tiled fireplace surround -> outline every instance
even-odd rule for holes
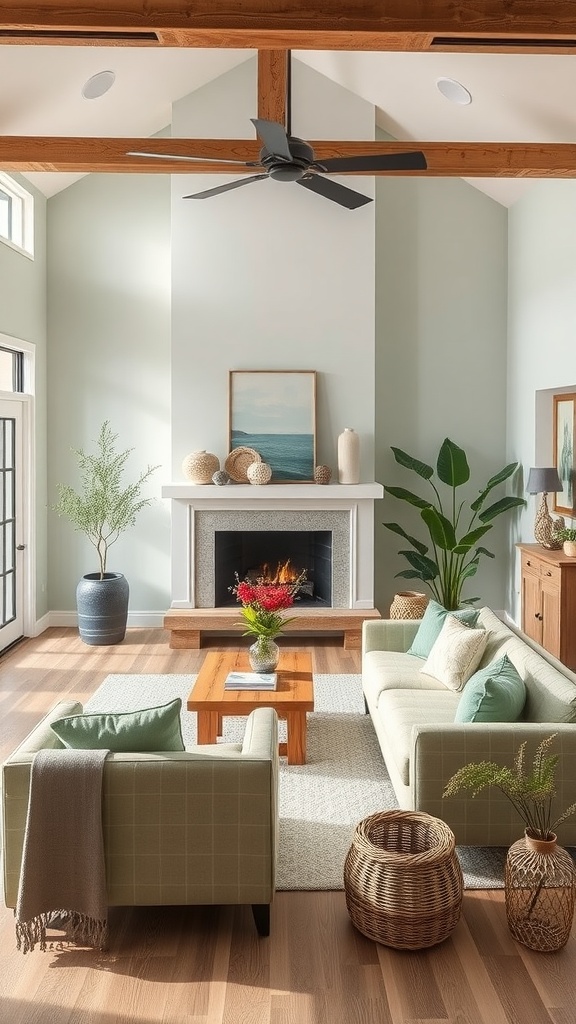
[[[163,487],[162,496],[171,499],[172,512],[171,575],[171,615],[200,615],[215,607],[215,532],[220,531],[330,531],[332,538],[332,606],[334,610],[374,610],[374,501],[382,497],[383,487],[377,483],[355,485],[277,484],[254,486],[249,484],[207,485],[171,484]]]

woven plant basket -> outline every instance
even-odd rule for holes
[[[427,606],[429,599],[427,595],[416,591],[408,591],[406,592],[400,592],[395,595],[391,605],[389,615],[390,619],[421,619]]]
[[[508,925],[514,938],[527,947],[537,951],[550,952],[561,949],[567,943],[571,930],[575,906],[576,874],[572,859],[566,850],[557,845],[556,837],[550,841],[538,841],[526,835],[511,846],[507,854],[505,876],[505,900]]]
[[[440,943],[448,937],[459,920],[463,893],[463,875],[455,850],[455,838],[449,827],[441,820],[422,812],[394,810],[374,814],[358,824],[345,861],[344,880],[346,903],[352,923],[362,934],[382,944],[400,949],[421,949]]]

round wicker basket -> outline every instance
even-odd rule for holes
[[[255,462],[263,461],[261,455],[253,449],[245,446],[239,446],[230,452],[225,461],[224,467],[233,481],[237,483],[248,483],[247,468]]]
[[[430,599],[426,594],[414,591],[407,591],[405,592],[400,592],[395,595],[390,607],[389,615],[390,619],[421,619]]]
[[[382,944],[400,949],[421,949],[440,943],[448,937],[459,920],[463,893],[463,875],[455,850],[455,837],[445,822],[423,812],[394,810],[373,814],[358,824],[345,862],[344,879],[346,903],[352,923],[362,934]]]

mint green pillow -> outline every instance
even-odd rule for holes
[[[107,749],[116,752],[180,751],[185,749],[182,737],[180,715],[182,704],[181,698],[177,698],[164,705],[131,712],[81,714],[62,718],[51,723],[51,728],[67,748],[78,749]]]
[[[475,626],[480,612],[472,608],[465,608],[455,611],[450,611],[446,609],[436,601],[431,600],[427,606],[416,635],[407,653],[423,658],[428,657],[446,619],[447,615],[452,615],[460,621],[471,626]]]
[[[466,683],[456,711],[455,722],[512,722],[518,720],[524,707],[526,696],[526,690],[524,682],[506,654],[487,666],[478,670]]]

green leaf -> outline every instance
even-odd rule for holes
[[[441,515],[434,507],[430,506],[420,512],[422,517],[428,527],[432,538],[435,545],[443,550],[452,551],[457,542],[453,525],[446,517]]]
[[[470,472],[465,452],[447,437],[441,446],[437,462],[437,473],[440,480],[444,483],[451,487],[456,487],[460,486],[468,481],[470,476]]]
[[[420,571],[412,570],[403,570],[395,574],[395,578],[415,579],[416,578],[421,579],[425,582],[425,578]]]
[[[507,465],[490,479],[480,494],[470,506],[473,511],[478,511],[482,506],[485,499],[492,489],[502,483],[507,479],[512,476],[518,467],[518,462]]]
[[[483,554],[484,555],[488,557],[493,559],[495,557],[494,553],[493,553],[484,547],[483,546],[479,546],[476,551],[477,555]]]
[[[506,496],[501,499],[480,513],[479,517],[482,522],[488,522],[504,512],[509,510],[526,504],[525,500],[518,497]]]
[[[392,446],[391,449],[398,464],[415,472],[421,477],[428,480],[432,477],[434,471],[432,467],[416,459],[400,449]]]
[[[472,561],[460,571],[460,579],[463,580],[471,577],[477,574],[478,566],[478,561]]]
[[[491,525],[484,525],[473,530],[460,539],[456,547],[453,548],[455,554],[466,554],[484,534],[493,528]]]
[[[423,555],[427,553],[428,549],[427,545],[418,540],[405,532],[403,528],[398,523],[383,523],[384,526],[393,532],[401,536]]]
[[[408,502],[413,505],[422,509],[430,506],[430,501],[426,501],[414,493],[403,488],[385,486],[384,490],[392,496]]]
[[[430,580],[434,579],[438,576],[439,572],[437,564],[433,560],[414,551],[403,551],[398,552],[403,555],[412,566],[420,572],[422,580]]]

